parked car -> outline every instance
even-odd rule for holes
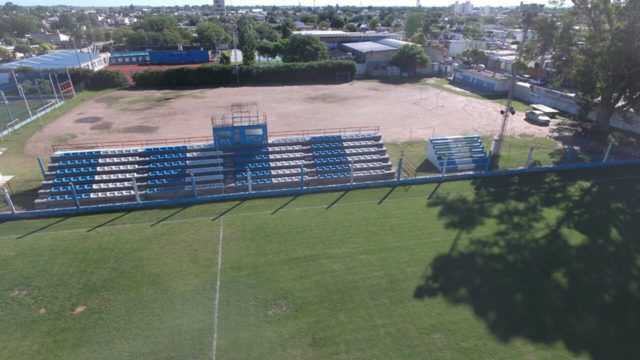
[[[539,125],[545,126],[549,126],[551,122],[550,118],[543,112],[538,110],[530,110],[532,111],[527,111],[525,114],[525,120],[527,120],[532,123]]]
[[[530,82],[530,84],[540,86],[544,86],[546,85],[546,81],[542,79],[536,78],[537,79],[532,79],[528,82]]]

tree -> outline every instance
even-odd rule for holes
[[[0,48],[0,59],[5,60],[7,60],[12,58],[12,52],[5,48]]]
[[[415,77],[418,68],[427,66],[430,62],[430,58],[426,54],[423,48],[417,45],[403,45],[391,59],[390,64],[401,68],[401,70],[408,73],[409,77]]]
[[[282,23],[280,27],[281,34],[283,39],[286,39],[290,37],[293,32],[296,28],[293,22],[290,18],[286,18]]]
[[[283,43],[282,53],[284,62],[307,62],[328,59],[328,51],[324,43],[314,36],[306,35],[294,34]]]
[[[281,42],[258,41],[256,48],[259,54],[269,58],[276,58],[281,53],[283,48]]]
[[[463,52],[462,56],[475,64],[482,64],[487,65],[488,59],[488,57],[484,51],[479,49],[468,49]]]
[[[380,26],[381,22],[379,18],[377,17],[373,17],[369,22],[368,27],[369,25],[369,29],[374,30],[375,30]]]
[[[260,22],[254,25],[254,29],[259,39],[271,42],[278,42],[281,38],[281,34],[267,23],[265,22]]]
[[[345,21],[343,17],[341,16],[335,16],[332,20],[330,24],[331,28],[336,29],[340,29],[344,27],[345,25]]]
[[[407,39],[411,38],[414,34],[422,29],[422,24],[424,20],[424,15],[421,13],[411,13],[407,15],[405,22],[405,36]]]
[[[576,82],[578,98],[585,111],[595,108],[596,118],[592,131],[593,135],[599,138],[604,138],[608,135],[611,118],[617,113],[623,114],[630,110],[640,113],[640,51],[640,2],[631,0],[620,1],[598,0],[573,0],[575,15],[583,18],[586,37],[583,46],[572,47],[573,51],[563,56],[573,58],[573,77]]]
[[[24,54],[28,54],[32,53],[32,49],[29,45],[25,44],[16,44],[14,50],[15,52]]]
[[[557,31],[557,27],[555,19],[551,17],[541,16],[537,17],[533,24],[533,28],[538,35],[536,46],[536,51],[540,58],[540,63],[542,67],[545,55],[552,49],[554,41]]]
[[[345,24],[344,31],[349,32],[357,32],[357,28],[356,24],[352,23]]]
[[[427,41],[426,37],[423,32],[422,34],[421,32],[413,35],[410,40],[413,43],[421,45],[426,45]]]
[[[76,29],[78,25],[76,21],[71,15],[71,14],[66,13],[60,15],[57,22],[52,25],[56,29],[68,32],[72,32]]]
[[[30,33],[34,32],[38,29],[37,20],[36,18],[30,15],[26,15],[22,14],[21,15],[13,14],[8,20],[8,30],[13,34],[21,38]]]
[[[238,44],[243,55],[243,64],[248,65],[253,64],[255,61],[256,44],[255,33],[253,29],[253,21],[250,17],[242,16],[238,21]]]
[[[201,45],[206,47],[210,49],[217,49],[219,44],[224,43],[228,43],[231,37],[223,27],[219,24],[215,22],[205,22],[199,24],[196,29],[196,33],[199,41]]]

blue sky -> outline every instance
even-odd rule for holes
[[[118,6],[134,4],[135,5],[163,5],[167,6],[188,4],[193,5],[198,5],[212,3],[214,0],[171,0],[167,1],[147,0],[96,0],[92,1],[80,0],[12,0],[13,3],[24,6],[43,5],[51,6],[60,4],[64,5],[81,6]],[[385,0],[316,0],[316,6],[341,4],[340,5],[387,6],[410,6],[416,4],[416,0],[397,0],[393,1]],[[227,0],[227,4],[240,5],[244,6],[251,5],[263,6],[270,5],[287,5],[291,6],[301,4],[304,6],[313,6],[313,0]],[[519,4],[521,0],[472,0],[473,6],[483,6],[487,5],[496,6],[515,6]],[[422,6],[444,6],[452,4],[456,0],[422,0]],[[526,0],[525,2],[547,3],[547,0]]]

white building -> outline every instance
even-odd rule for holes
[[[455,4],[451,5],[451,9],[454,14],[459,15],[468,14],[472,12],[473,12],[473,6],[471,2],[467,1],[463,3],[458,3],[460,2],[456,1]]]
[[[226,11],[225,2],[224,0],[214,0],[214,14],[219,15],[226,15]]]

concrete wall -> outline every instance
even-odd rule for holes
[[[576,103],[575,96],[571,94],[567,94],[554,90],[522,83],[517,83],[514,92],[514,97],[519,100],[532,104],[542,104],[548,106],[565,113],[576,115],[580,112],[580,106]],[[618,129],[638,134],[640,134],[640,115],[628,111],[626,114],[615,114],[611,120],[611,126]],[[592,110],[587,117],[589,120],[594,121],[596,117],[596,112]]]

